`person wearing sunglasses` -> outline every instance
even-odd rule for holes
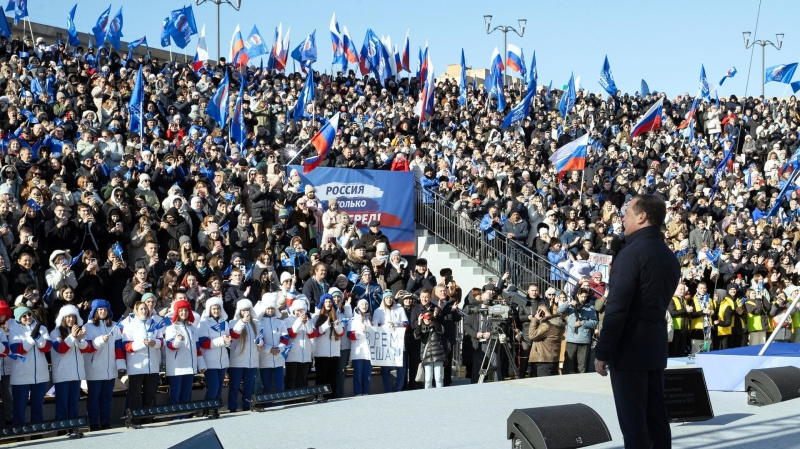
[[[15,324],[9,326],[11,337],[10,351],[17,355],[17,359],[12,363],[10,381],[13,400],[13,425],[21,425],[25,423],[26,411],[29,397],[31,409],[30,416],[30,423],[35,423],[43,421],[43,409],[44,397],[48,388],[50,377],[46,355],[52,347],[48,330],[42,323],[36,321],[31,310],[25,306],[19,306],[14,309]]]

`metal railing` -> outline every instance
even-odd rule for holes
[[[500,277],[507,271],[510,276],[509,283],[521,289],[525,288],[530,284],[536,284],[542,294],[549,286],[560,290],[566,281],[551,281],[551,274],[556,270],[561,278],[577,285],[579,281],[558,267],[554,267],[548,260],[516,241],[509,239],[499,232],[495,232],[495,238],[489,241],[480,228],[480,222],[453,208],[453,204],[436,192],[423,188],[419,183],[415,183],[415,220],[440,239],[456,248],[460,253],[475,261],[488,271]]]

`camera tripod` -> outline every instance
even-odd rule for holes
[[[504,349],[508,357],[511,372],[514,376],[519,377],[518,370],[514,362],[514,358],[513,351],[506,335],[497,323],[492,323],[492,328],[490,332],[490,336],[484,356],[480,366],[478,383],[483,383],[487,375],[492,374],[500,367],[495,367],[491,366],[491,361],[499,344]],[[496,359],[499,366],[499,352]]]

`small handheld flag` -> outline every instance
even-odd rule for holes
[[[147,332],[154,332],[158,330],[160,330],[172,324],[172,323],[169,319],[165,318],[164,318],[159,322],[154,322],[156,321],[151,322],[151,324],[148,328]]]
[[[293,344],[290,344],[286,346],[282,353],[283,358],[286,359],[288,358],[288,355],[290,351],[293,346]]]
[[[354,283],[357,283],[359,278],[358,274],[355,273],[351,271],[347,276],[348,280]]]
[[[24,356],[17,354],[13,353],[9,353],[11,354],[8,354],[8,357],[16,361],[25,362],[26,358]]]
[[[215,325],[211,326],[211,329],[217,332],[225,331],[226,326],[226,322],[225,321],[221,321]]]
[[[70,266],[74,266],[80,259],[84,253],[84,251],[81,251],[79,254],[72,259],[71,264]]]
[[[727,78],[731,78],[735,76],[737,72],[735,66],[730,69],[727,72],[722,78],[719,82],[719,86],[721,86]]]
[[[258,345],[262,343],[264,339],[264,333],[263,329],[264,328],[260,329],[255,340],[254,341],[255,344]]]
[[[28,200],[27,205],[28,207],[33,209],[35,212],[39,212],[41,209],[39,205],[36,201],[31,198],[31,199]]]
[[[123,249],[120,243],[118,242],[117,242],[113,245],[112,250],[113,252],[117,257],[122,258],[123,254]]]
[[[52,286],[48,286],[43,296],[43,299],[48,303],[50,302],[49,297],[52,291]]]

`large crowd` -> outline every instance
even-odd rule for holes
[[[249,409],[257,377],[264,392],[306,386],[312,365],[316,383],[330,383],[333,398],[345,395],[345,372],[351,366],[353,395],[369,394],[372,369],[365,331],[370,325],[406,328],[404,367],[380,369],[384,392],[452,384],[454,354],[461,342],[461,360],[475,383],[493,330],[485,314],[462,314],[464,306],[506,301],[509,292],[524,298],[525,307],[515,305],[509,327],[518,360],[497,357],[495,379],[507,376],[511,361],[526,375],[541,376],[561,373],[585,372],[603,318],[605,282],[588,261],[590,252],[614,256],[622,246],[622,217],[632,196],[651,192],[668,203],[665,237],[684,270],[668,312],[673,328],[670,356],[684,357],[693,338],[710,350],[763,342],[798,290],[798,204],[796,191],[782,199],[778,215],[766,217],[790,171],[783,168],[799,146],[797,100],[728,97],[699,103],[691,129],[679,129],[693,102],[689,95],[601,95],[579,90],[574,108],[562,118],[556,92],[542,88],[534,97],[529,117],[509,128],[500,127],[505,114],[484,88],[469,85],[462,105],[456,80],[437,81],[433,115],[422,125],[413,110],[422,89],[417,78],[401,77],[383,82],[349,73],[307,75],[317,78],[315,100],[299,122],[290,117],[306,75],[207,63],[197,73],[184,63],[46,43],[43,39],[0,39],[0,129],[3,155],[0,182],[0,324],[3,419],[22,425],[30,397],[31,422],[41,421],[45,394],[54,386],[57,418],[76,417],[82,380],[88,389],[87,408],[92,429],[109,428],[111,399],[116,379],[125,376],[130,408],[153,403],[164,372],[172,403],[189,400],[197,373],[203,373],[207,398],[222,398],[222,384],[229,383],[225,406],[232,412]],[[434,192],[492,239],[512,239],[552,263],[551,288],[507,285],[507,275],[491,284],[461,287],[448,269],[432,274],[424,259],[406,260],[382,232],[379,220],[356,226],[335,200],[323,202],[286,162],[312,156],[298,152],[326,119],[340,112],[337,137],[321,166],[412,171],[423,189]],[[243,115],[248,139],[238,143],[206,113],[209,99],[228,73],[232,104],[244,81]],[[574,171],[561,178],[547,158],[559,147],[591,132],[585,172]],[[128,103],[139,67],[145,78],[144,130],[131,133]],[[660,130],[630,138],[632,124],[656,101],[663,101],[664,119]],[[800,317],[793,313],[777,340],[800,341]],[[727,150],[734,154],[729,169],[716,183],[712,175]],[[509,110],[526,94],[517,85],[504,88]]]

